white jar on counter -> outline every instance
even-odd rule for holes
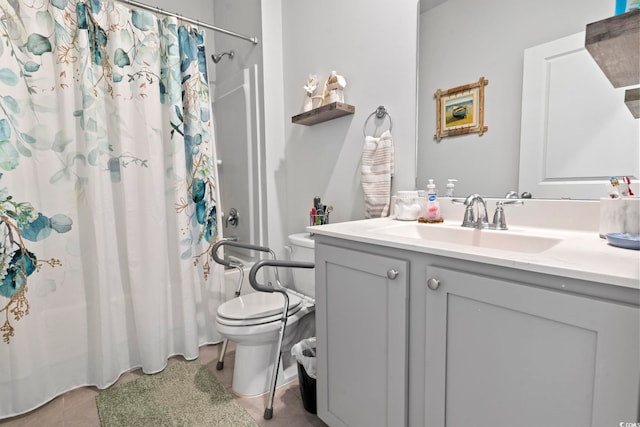
[[[619,197],[617,198],[600,198],[600,211],[599,232],[600,238],[606,238],[607,233],[640,234],[640,197]]]
[[[395,217],[396,220],[415,221],[420,216],[421,208],[420,200],[417,191],[412,190],[410,191],[398,191],[396,194],[394,207]]]

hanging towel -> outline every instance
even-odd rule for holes
[[[389,213],[391,190],[391,180],[394,173],[394,150],[393,139],[389,131],[384,131],[380,137],[376,137],[366,136],[363,149],[361,164],[361,178],[365,202],[365,218],[375,218],[387,216]]]

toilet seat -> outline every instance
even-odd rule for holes
[[[277,321],[281,319],[284,302],[283,296],[278,293],[255,292],[240,296],[232,299],[219,306],[216,319],[220,324],[232,326],[246,326],[262,324]],[[289,302],[288,317],[299,311],[302,307],[302,299],[298,296],[288,292]]]

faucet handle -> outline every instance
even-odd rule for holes
[[[517,199],[509,198],[508,199],[504,199],[500,200],[497,201],[496,206],[500,205],[523,205],[524,203],[525,202],[521,199]]]
[[[517,199],[507,199],[505,200],[498,200],[496,203],[496,207],[493,219],[493,228],[497,230],[507,230],[506,218],[504,212],[503,205],[507,204],[510,205],[521,205],[525,203],[521,200]]]
[[[493,228],[500,230],[507,230],[508,228],[506,224],[506,220],[503,207],[503,202],[499,201],[496,203],[496,207],[493,219]]]
[[[519,196],[517,192],[512,190],[506,193],[503,199],[501,199],[498,203],[504,204],[508,204],[519,205],[524,204],[524,202]]]
[[[475,217],[472,204],[467,204],[467,198],[451,198],[451,204],[462,204],[466,206],[463,221],[461,225],[463,227],[474,227],[475,223]]]
[[[234,228],[238,226],[239,216],[238,212],[236,208],[231,208],[228,214],[225,219],[225,228],[229,227],[230,223]]]
[[[468,196],[467,196],[464,201],[463,203],[468,206],[472,206],[475,202],[477,200],[481,200],[482,202],[482,197],[478,194],[472,194]]]
[[[507,192],[505,196],[503,197],[506,199],[518,199],[519,197],[517,192],[513,190],[508,192]]]

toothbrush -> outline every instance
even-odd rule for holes
[[[611,176],[608,185],[607,183],[609,190],[609,196],[614,199],[616,199],[620,197],[621,196],[619,187],[619,183],[618,179],[614,176]]]
[[[623,180],[627,185],[628,195],[630,196],[634,196],[634,194],[630,186],[631,182],[629,177],[627,176],[626,175],[623,179]]]

